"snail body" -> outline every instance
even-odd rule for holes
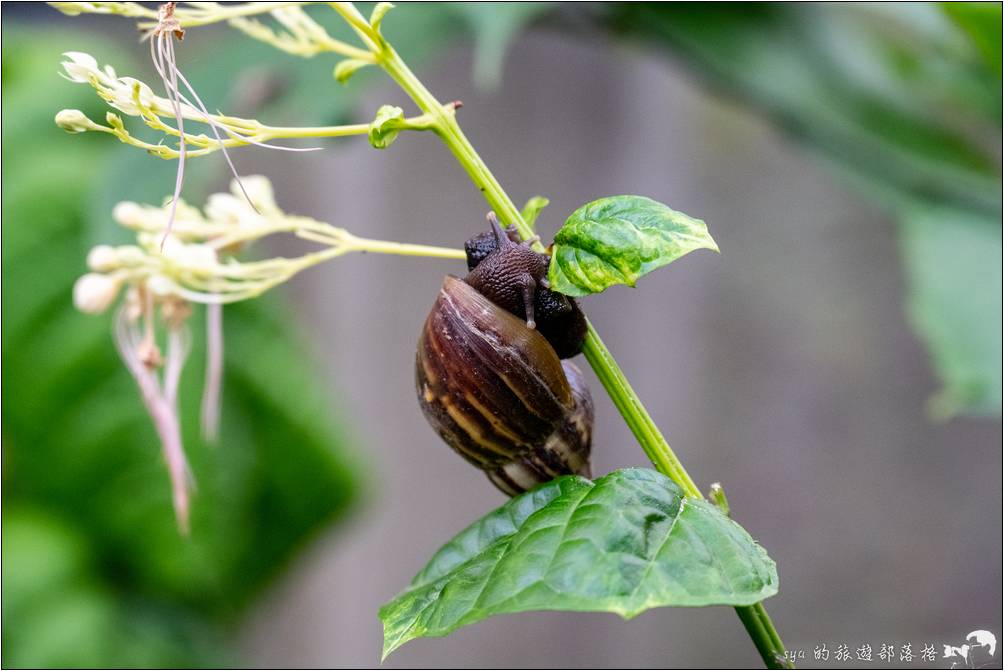
[[[503,230],[494,213],[487,216],[492,230],[473,236],[465,244],[469,273],[464,280],[499,306],[518,316],[526,315],[527,327],[538,329],[551,344],[561,359],[570,358],[581,352],[587,329],[586,318],[573,298],[551,291],[546,278],[551,257],[533,250],[527,241],[522,243],[514,226]]]
[[[416,389],[423,413],[442,439],[470,463],[485,471],[492,483],[511,496],[566,473],[590,476],[589,460],[593,414],[592,399],[581,372],[571,361],[562,361],[544,329],[554,330],[578,311],[574,303],[550,299],[540,281],[546,276],[548,258],[515,241],[494,220],[492,236],[494,244],[471,238],[467,250],[473,268],[465,280],[447,275],[421,332],[416,357]],[[557,342],[568,352],[575,348],[565,333]]]

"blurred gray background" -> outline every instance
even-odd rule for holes
[[[479,92],[471,83],[471,50],[458,47],[418,74],[441,99],[463,99],[460,122],[494,173],[518,203],[537,193],[552,199],[537,225],[546,240],[574,208],[595,197],[625,193],[644,194],[706,220],[723,253],[698,252],[647,278],[635,289],[615,287],[582,303],[674,448],[702,487],[722,481],[737,519],[765,546],[780,566],[781,592],[767,604],[788,648],[812,651],[815,645],[912,644],[915,654],[927,643],[958,643],[974,628],[1001,632],[1001,421],[960,418],[940,425],[925,415],[925,400],[938,388],[925,354],[904,320],[902,275],[892,220],[844,187],[820,161],[745,109],[713,97],[673,63],[638,50],[532,30],[514,44],[496,93]],[[417,334],[444,274],[464,271],[458,262],[353,256],[308,272],[292,282],[287,293],[309,325],[317,361],[372,473],[363,506],[351,521],[313,543],[258,607],[242,636],[243,651],[255,666],[364,666],[376,664],[382,635],[376,609],[404,586],[443,541],[505,500],[485,479],[450,451],[427,426],[414,398],[412,361]],[[324,152],[294,156],[241,152],[240,169],[270,175],[282,206],[372,237],[439,245],[459,245],[482,225],[486,206],[447,151],[431,136],[407,135],[382,153],[357,140]],[[614,615],[542,613],[500,617],[462,629],[446,639],[414,640],[389,658],[386,667],[746,666],[757,660],[731,608],[653,610],[626,624]],[[593,377],[597,408],[593,472],[646,464],[643,454]],[[388,84],[370,91],[360,109],[408,102]]]
[[[804,650],[810,668],[814,646],[835,647],[911,643],[915,656],[925,644],[960,644],[976,628],[1002,635],[1002,428],[1000,419],[930,420],[924,405],[938,387],[927,355],[904,316],[904,275],[893,218],[841,182],[823,160],[742,105],[714,97],[675,59],[588,33],[576,36],[537,26],[514,41],[499,86],[490,92],[473,86],[471,46],[454,46],[415,70],[441,100],[462,99],[459,122],[517,205],[537,193],[552,199],[537,225],[546,241],[575,207],[604,195],[643,194],[706,221],[723,253],[699,251],[643,279],[636,290],[618,286],[581,303],[701,489],[722,481],[737,519],[777,560],[782,589],[766,604],[788,648]],[[301,316],[311,336],[308,355],[331,391],[335,415],[364,468],[363,496],[352,517],[308,543],[237,631],[244,663],[259,667],[350,667],[378,665],[382,638],[377,609],[402,589],[442,543],[506,499],[439,440],[420,414],[412,382],[417,335],[444,275],[464,271],[461,262],[353,255],[306,272],[279,290]],[[241,173],[269,175],[281,206],[373,238],[456,247],[482,227],[487,206],[445,148],[432,135],[404,134],[386,151],[375,151],[362,139],[326,143],[324,152],[300,154],[243,150],[233,153]],[[387,660],[385,667],[746,667],[760,662],[731,608],[649,610],[630,623],[608,614],[532,613],[490,619],[443,638],[411,641]],[[646,458],[586,365],[597,407],[593,471],[646,465]],[[352,120],[363,121],[382,103],[413,107],[396,88],[382,80],[353,105]],[[98,17],[73,24],[108,33],[127,49],[135,47],[131,24]],[[194,35],[186,64],[230,72]],[[45,8],[32,10],[45,22],[72,22]],[[303,250],[287,241],[273,240],[270,254]],[[317,94],[339,96],[343,90],[325,79]],[[240,92],[250,88],[255,72],[231,84]],[[230,180],[215,156],[219,191]],[[234,48],[219,56],[249,66]]]

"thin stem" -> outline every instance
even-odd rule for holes
[[[338,12],[360,38],[373,55],[379,58],[383,47],[388,46],[382,38],[370,25],[368,21],[358,10],[352,2],[329,2],[328,4],[337,12]]]
[[[433,119],[434,128],[488,202],[504,222],[514,224],[524,239],[532,238],[534,233],[512,201],[462,131],[455,118],[425,87],[387,42],[382,42],[380,50],[375,52],[377,62],[414,101],[422,111]],[[588,361],[647,455],[658,470],[672,479],[690,497],[703,498],[700,491],[668,444],[597,332],[590,323],[583,351]],[[762,604],[734,608],[768,668],[791,668],[783,644]],[[348,10],[336,8],[344,17]],[[364,32],[354,24],[356,32]]]
[[[466,252],[461,249],[440,247],[356,238],[353,238],[346,246],[349,251],[354,251],[408,256],[431,257],[454,259],[466,259]]]
[[[285,127],[263,126],[259,136],[265,139],[314,138],[329,137],[341,137],[368,134],[370,124],[361,123],[347,125],[312,127]]]
[[[224,342],[223,337],[223,321],[222,304],[211,304],[207,306],[206,323],[207,351],[206,366],[203,396],[201,406],[201,427],[203,439],[211,443],[215,443],[218,437],[220,414],[220,401],[222,393],[223,353]]]

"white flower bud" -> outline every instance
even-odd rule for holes
[[[183,257],[184,245],[179,238],[172,234],[169,234],[159,239],[160,251],[161,255],[176,262],[180,263]]]
[[[142,249],[148,254],[159,254],[161,247],[161,241],[164,235],[157,233],[141,232],[137,234],[137,239]]]
[[[147,281],[146,286],[149,291],[156,296],[169,296],[175,294],[175,284],[169,279],[162,275],[153,275]]]
[[[88,54],[80,52],[66,52],[62,54],[71,60],[62,62],[62,64],[70,80],[85,83],[89,81],[89,77],[97,70],[97,63],[95,59]]]
[[[87,264],[90,269],[97,272],[108,272],[117,269],[120,263],[116,249],[107,245],[98,245],[91,249],[87,257]]]
[[[78,279],[74,285],[73,298],[75,307],[82,312],[89,314],[99,314],[104,312],[117,297],[121,284],[120,280],[108,275],[96,273],[87,273]]]
[[[239,198],[226,193],[217,193],[210,196],[205,207],[205,214],[213,223],[234,226],[238,226],[250,216],[257,216],[243,197]]]
[[[144,217],[144,208],[135,202],[127,201],[123,201],[115,205],[112,215],[116,222],[124,226],[136,226],[140,224]]]
[[[52,2],[51,6],[60,11],[64,14],[70,16],[77,16],[85,11],[92,10],[92,3],[82,2]]]
[[[189,244],[185,246],[184,255],[184,262],[187,266],[197,268],[210,270],[217,265],[217,254],[214,248],[205,244]]]
[[[208,245],[199,243],[185,244],[172,235],[165,240],[162,252],[163,256],[180,265],[190,268],[210,270],[217,264],[217,257],[215,249]]]
[[[275,202],[273,189],[270,181],[267,177],[259,175],[252,175],[241,179],[244,188],[257,209],[263,214],[278,210]],[[247,200],[237,180],[232,180],[230,185],[232,194],[247,205]]]
[[[146,261],[147,257],[145,253],[138,247],[131,245],[126,246],[121,246],[115,249],[117,260],[119,267],[130,267],[142,265]]]
[[[99,128],[99,126],[93,122],[79,110],[75,109],[64,109],[57,113],[55,119],[55,123],[62,129],[67,132],[76,134]]]

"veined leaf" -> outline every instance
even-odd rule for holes
[[[384,657],[412,638],[445,636],[457,628],[498,614],[537,610],[604,611],[631,618],[650,608],[665,606],[750,605],[777,593],[778,579],[774,563],[748,533],[708,502],[684,497],[678,487],[665,476],[649,469],[617,470],[593,482],[577,476],[564,476],[517,497],[469,527],[438,551],[406,590],[379,611],[384,627]]]
[[[554,290],[573,296],[581,296],[599,292],[615,284],[634,286],[638,278],[694,250],[704,248],[718,251],[717,245],[710,235],[704,222],[674,210],[663,204],[643,196],[624,195],[599,199],[581,207],[572,214],[557,233],[548,278]]]

